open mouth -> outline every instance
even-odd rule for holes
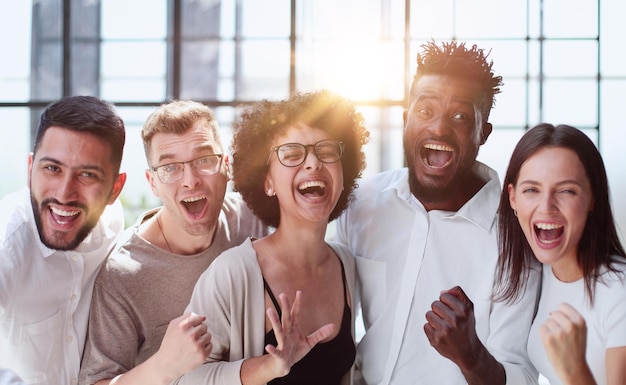
[[[52,217],[54,221],[60,225],[65,225],[69,224],[77,219],[80,212],[79,210],[63,210],[53,206],[49,206],[50,212]]]
[[[420,155],[424,164],[430,167],[437,168],[443,168],[450,163],[454,153],[454,149],[448,146],[440,144],[425,144],[420,151]]]
[[[326,183],[322,181],[308,181],[299,184],[297,188],[299,193],[305,196],[310,197],[320,197],[325,195],[326,191]]]
[[[543,244],[549,245],[554,243],[559,240],[562,235],[564,231],[564,227],[561,225],[553,223],[537,223],[533,226],[538,240]]]
[[[207,199],[206,196],[200,196],[196,197],[193,197],[182,200],[182,203],[188,213],[194,216],[198,216],[203,212],[205,207],[207,203]]]

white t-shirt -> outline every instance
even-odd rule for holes
[[[559,304],[566,302],[576,309],[584,317],[587,327],[587,345],[586,358],[592,373],[598,385],[607,384],[605,360],[605,351],[609,348],[626,346],[626,275],[620,280],[615,273],[606,273],[602,275],[603,282],[598,282],[595,287],[593,308],[591,307],[585,293],[584,279],[569,283],[559,281],[554,275],[550,265],[544,265],[541,295],[537,315],[533,323],[528,341],[528,352],[532,362],[542,375],[549,380],[551,385],[562,383],[554,371],[547,357],[539,332],[539,328],[547,320],[549,312],[556,310]],[[620,269],[626,274],[626,265],[614,265]]]
[[[429,211],[410,193],[407,168],[385,172],[360,182],[353,201],[347,211],[338,219],[336,240],[347,245],[356,256],[357,284],[366,332],[358,346],[356,363],[362,377],[361,383],[374,384],[467,384],[460,370],[452,361],[439,354],[430,344],[423,329],[426,313],[442,291],[460,285],[474,304],[477,335],[489,350],[504,366],[509,384],[536,384],[537,374],[527,358],[526,343],[538,292],[537,284],[539,275],[532,276],[529,293],[522,301],[512,306],[492,302],[490,298],[494,284],[497,259],[496,224],[496,213],[501,191],[497,173],[478,161],[473,169],[488,182],[457,212]]]

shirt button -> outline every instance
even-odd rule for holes
[[[75,385],[77,382],[75,378],[73,378],[70,380],[70,384],[72,385]]]
[[[76,255],[72,255],[72,257],[71,257],[73,261],[77,261],[78,260],[78,256]]]
[[[72,294],[70,298],[72,301],[76,300],[77,296],[74,294]]]
[[[71,343],[73,341],[73,337],[70,335],[71,336],[67,336],[66,339],[67,343]]]

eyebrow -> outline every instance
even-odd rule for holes
[[[215,154],[215,148],[216,146],[212,143],[210,144],[206,144],[196,148],[193,150],[192,154],[198,154],[203,152],[209,150],[214,154]],[[164,153],[159,156],[158,161],[159,165],[162,161],[166,161],[170,160],[173,161],[176,157],[174,154],[168,153]],[[171,162],[174,163],[179,163],[183,161],[174,161],[176,162]]]
[[[572,179],[567,179],[569,180],[565,180],[557,182],[556,185],[559,186],[564,185],[571,184],[582,187],[582,185],[579,181]],[[518,185],[526,184],[537,185],[541,185],[542,183],[538,181],[529,179],[528,180],[524,180],[518,181]]]
[[[73,167],[72,169],[88,170],[95,170],[103,174],[106,174],[105,170],[102,167],[94,165],[84,164],[86,165],[81,165],[77,167]],[[48,157],[43,157],[39,159],[38,163],[40,164],[46,162],[53,163],[60,166],[65,167],[69,167],[68,165],[54,158]]]
[[[435,100],[437,101],[443,98],[437,93],[433,92],[429,90],[425,90],[416,94],[415,101],[416,102]],[[452,99],[452,103],[458,103],[469,107],[474,109],[475,100],[468,98],[460,98],[456,97]]]

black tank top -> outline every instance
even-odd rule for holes
[[[327,342],[319,343],[304,357],[298,362],[293,365],[288,375],[268,382],[268,385],[329,385],[340,384],[342,378],[350,369],[355,359],[356,349],[351,333],[351,310],[347,303],[345,271],[341,263],[344,295],[344,311],[339,332],[335,338]],[[264,280],[265,287],[280,317],[281,313],[280,307],[272,291]],[[265,344],[277,345],[276,337],[272,329],[265,336]]]

